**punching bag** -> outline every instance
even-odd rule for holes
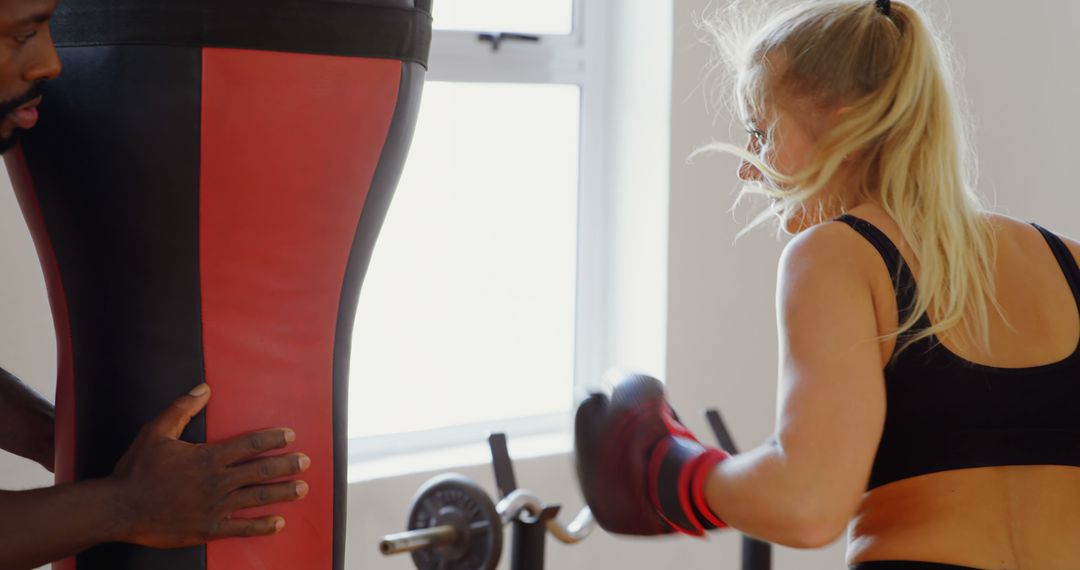
[[[5,159],[45,272],[58,340],[56,471],[58,483],[108,476],[141,427],[177,397],[205,380],[214,392],[206,411],[194,419],[182,437],[189,442],[218,441],[257,429],[288,425],[298,434],[293,448],[311,456],[310,493],[301,501],[246,511],[241,515],[282,514],[289,523],[282,533],[269,537],[230,539],[185,549],[158,550],[127,544],[100,544],[53,566],[65,570],[315,570],[344,569],[349,352],[357,298],[375,241],[402,169],[417,115],[431,36],[430,0],[62,0],[50,26],[65,70],[46,90],[38,124]]]

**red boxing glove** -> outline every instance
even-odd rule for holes
[[[608,532],[635,535],[654,535],[678,532],[701,537],[708,530],[727,527],[710,509],[704,499],[704,485],[712,468],[730,455],[721,450],[703,446],[681,422],[664,397],[663,384],[656,379],[644,376],[630,376],[619,383],[610,398],[594,392],[578,408],[575,421],[575,456],[578,478],[585,498],[598,524]]]

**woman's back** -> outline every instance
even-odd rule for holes
[[[899,480],[871,489],[863,499],[849,529],[848,563],[876,560],[929,560],[986,569],[1075,568],[1080,562],[1080,544],[1068,539],[1080,533],[1080,468],[1063,466],[1019,465],[943,471]],[[999,302],[1013,327],[1012,331],[994,311],[990,312],[990,351],[945,341],[943,348],[967,361],[999,368],[1030,368],[1062,361],[1075,353],[1080,342],[1080,315],[1076,297],[1046,240],[1033,226],[1001,215],[990,215],[999,244],[995,275]],[[861,259],[869,268],[880,335],[896,330],[898,323],[896,293],[889,274],[877,253],[869,248]],[[866,204],[850,212],[880,229],[897,247],[919,282],[919,263],[894,221],[879,207]],[[1062,237],[1074,259],[1080,259],[1080,243]],[[889,361],[896,346],[894,341],[882,346],[882,366]],[[1009,378],[1022,383],[1026,376],[1018,374]]]

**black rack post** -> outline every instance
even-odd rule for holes
[[[515,517],[511,553],[511,570],[543,570],[547,532],[546,522],[557,515],[560,509],[559,505],[544,505],[539,516],[527,522]],[[494,433],[489,436],[489,444],[492,455],[496,481],[501,497],[505,497],[517,489],[516,480],[508,451],[506,435],[502,433]]]
[[[743,534],[742,541],[742,570],[772,570],[771,557],[772,551],[770,544]],[[713,408],[705,412],[706,417],[722,449],[732,455],[738,454],[738,450],[718,411]]]
[[[546,540],[547,535],[546,526],[546,521],[556,515],[561,507],[557,506],[547,506],[543,509],[539,518],[534,522],[515,521],[514,526],[511,555],[511,570],[542,570],[544,565]]]

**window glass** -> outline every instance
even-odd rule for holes
[[[536,34],[568,34],[572,32],[573,24],[573,0],[435,0],[433,7],[433,23],[436,29],[499,32],[514,32]]]
[[[572,400],[576,265],[580,88],[575,85],[429,82],[425,87],[418,124],[408,161],[377,243],[361,293],[354,332],[351,371],[349,437],[358,437],[569,411]]]

